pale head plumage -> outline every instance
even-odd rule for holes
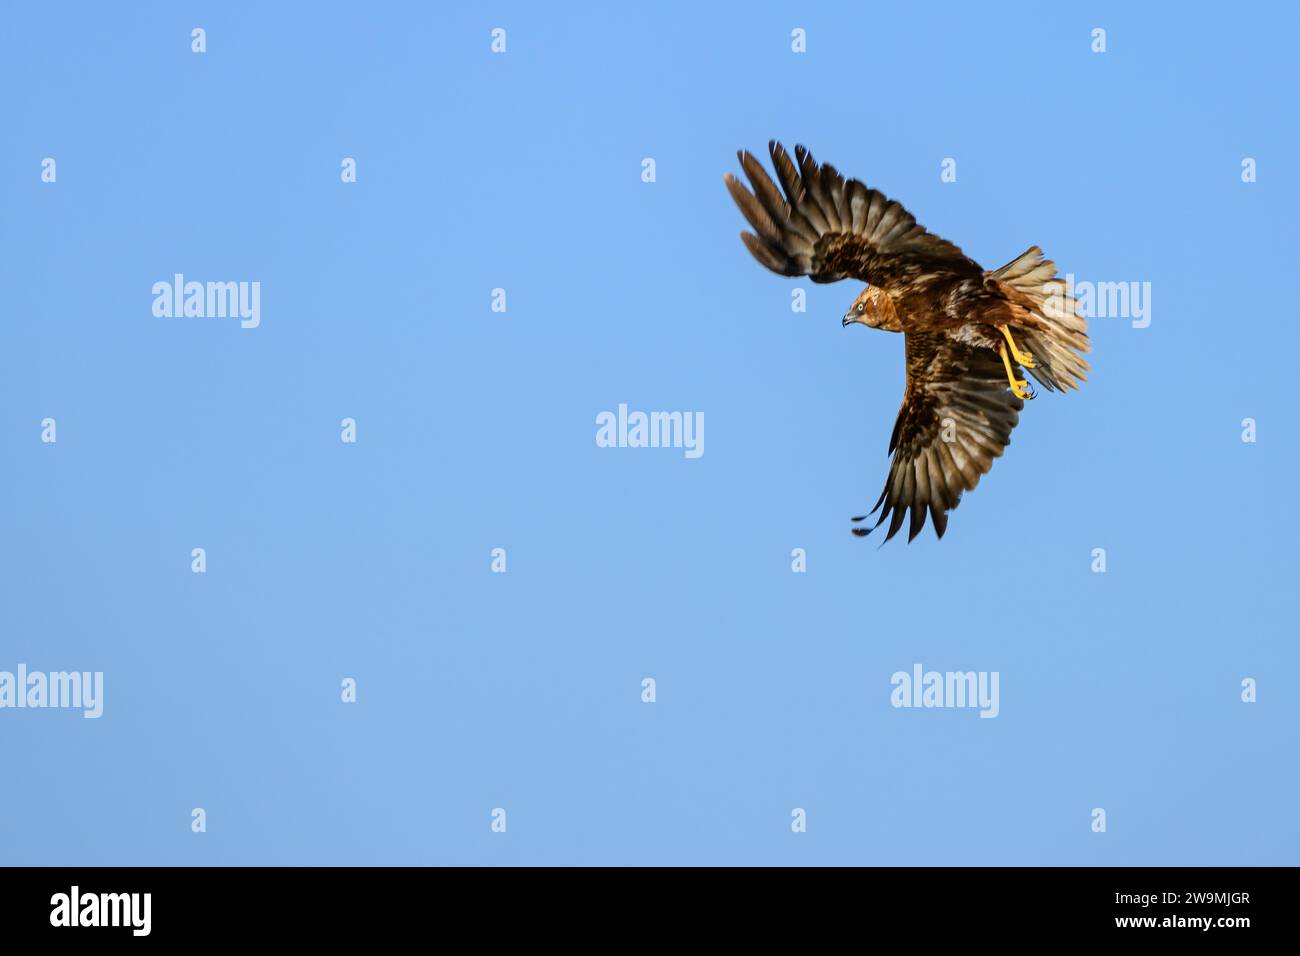
[[[847,326],[854,323],[860,323],[872,328],[896,332],[904,331],[892,298],[888,293],[876,286],[868,286],[855,300],[842,320],[842,325]]]

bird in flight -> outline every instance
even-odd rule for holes
[[[857,180],[844,178],[831,164],[817,164],[807,149],[796,145],[793,158],[775,141],[768,144],[780,191],[754,154],[738,152],[750,189],[729,173],[724,177],[728,190],[755,232],[740,233],[745,246],[764,267],[784,276],[806,276],[819,284],[852,278],[868,284],[841,319],[845,327],[855,323],[905,334],[906,390],[890,440],[891,466],[883,490],[871,514],[881,513],[873,526],[864,525],[869,515],[852,518],[854,535],[865,536],[889,518],[886,542],[899,531],[910,510],[908,542],[923,530],[927,513],[940,539],[963,492],[973,490],[1009,441],[1025,402],[1036,394],[1016,370],[1023,369],[1048,391],[1079,388],[1089,368],[1081,354],[1090,351],[1086,323],[1054,265],[1035,245],[999,269],[986,271],[953,244],[925,230],[903,206]]]

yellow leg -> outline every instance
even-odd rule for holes
[[[1029,383],[1025,380],[1016,379],[1005,345],[999,343],[998,352],[1005,367],[1011,390],[1016,396],[1022,399],[1034,399],[1034,394],[1029,388]]]
[[[1013,360],[1027,369],[1031,369],[1036,367],[1033,357],[1028,353],[1022,353],[1018,348],[1006,326],[1000,326],[999,330],[1005,338],[1010,348],[1011,356]]]

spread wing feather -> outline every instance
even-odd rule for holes
[[[982,270],[955,245],[926,231],[903,206],[857,180],[844,178],[831,164],[818,165],[805,147],[796,145],[793,159],[777,141],[768,144],[780,191],[756,156],[743,150],[738,155],[751,190],[730,173],[725,176],[727,188],[754,231],[741,234],[747,248],[764,267],[786,276],[806,275],[816,282],[830,282],[852,277],[888,290],[905,286],[917,276],[946,272],[980,277]]]
[[[904,399],[888,446],[893,455],[888,479],[872,513],[881,512],[874,526],[853,528],[855,535],[866,535],[889,519],[886,541],[900,530],[904,521],[909,519],[908,541],[917,537],[929,517],[939,538],[947,528],[947,512],[957,507],[963,492],[972,490],[1008,444],[1024,402],[1009,391],[1001,361],[991,350],[962,344],[940,331],[906,333],[907,381]],[[867,516],[852,519],[862,523]]]

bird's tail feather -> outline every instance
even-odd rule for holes
[[[1085,379],[1090,367],[1082,354],[1091,351],[1085,318],[1077,313],[1078,303],[1069,292],[1066,282],[1057,276],[1055,263],[1045,258],[1040,247],[1032,246],[1018,257],[988,275],[1009,290],[1013,300],[1028,309],[1047,326],[1043,329],[1022,328],[1019,333],[1037,366],[1028,372],[1048,390],[1077,389]]]

